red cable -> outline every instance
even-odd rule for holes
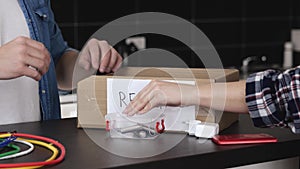
[[[51,143],[56,146],[60,149],[60,155],[57,159],[49,161],[39,162],[26,162],[22,163],[6,164],[0,164],[0,168],[12,168],[23,167],[40,166],[51,165],[59,163],[64,159],[66,152],[65,147],[60,143],[59,142],[49,138],[35,135],[28,134],[22,133],[14,133],[14,136],[21,137],[29,138],[34,139],[41,140],[46,142]]]

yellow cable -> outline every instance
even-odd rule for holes
[[[27,141],[33,144],[39,145],[47,148],[53,152],[52,156],[45,161],[50,161],[55,159],[58,155],[59,154],[59,150],[54,146],[52,144],[48,144],[44,142],[35,140],[25,139],[19,139],[22,140]],[[30,167],[19,167],[14,169],[31,169],[43,167],[44,166],[32,166]]]
[[[2,138],[9,137],[13,134],[7,133],[3,134],[0,134],[0,138]]]

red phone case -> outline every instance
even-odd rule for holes
[[[277,142],[277,138],[268,134],[262,133],[258,134],[238,134],[220,135],[215,135],[211,140],[217,144],[223,145],[236,144],[242,144],[261,143],[266,143]]]

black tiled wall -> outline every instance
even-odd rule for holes
[[[263,1],[259,0],[233,0],[229,1],[213,0],[112,0],[108,1],[76,0],[52,0],[52,7],[54,11],[56,19],[61,28],[66,41],[73,47],[79,49],[83,46],[89,37],[102,26],[109,22],[122,16],[138,12],[163,12],[172,14],[188,20],[194,24],[204,32],[216,48],[223,63],[224,67],[233,67],[240,68],[243,59],[249,56],[267,56],[267,62],[282,65],[283,43],[290,40],[290,29],[300,27],[300,5],[299,0],[274,1],[268,0]],[[145,34],[147,41],[147,48],[157,47],[165,49],[173,52],[182,58],[191,67],[203,67],[201,61],[195,59],[195,55],[190,49],[174,39],[159,35]]]

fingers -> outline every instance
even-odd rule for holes
[[[26,60],[26,57],[24,61],[25,65],[29,65],[27,66],[33,68],[31,69],[36,69],[38,71],[43,75],[44,74],[48,71],[49,65],[47,63],[40,59],[38,59],[34,57],[28,57]]]
[[[99,69],[100,72],[103,73],[105,72],[108,73],[111,71],[111,68],[108,67],[112,56],[111,55],[111,48],[109,44],[105,41],[100,41],[99,43],[101,50],[101,63]]]
[[[42,75],[39,71],[34,68],[27,66],[25,68],[24,66],[24,71],[23,71],[25,76],[29,77],[37,81],[39,81],[41,79]]]
[[[82,50],[81,51],[79,55],[79,58],[78,63],[80,66],[81,67],[88,71],[92,68],[91,67],[95,69],[96,71],[99,67],[99,58],[101,57],[100,54],[100,48],[98,44],[98,40],[94,39],[89,40]]]
[[[153,108],[159,106],[167,105],[170,106],[191,105],[197,97],[194,93],[196,93],[196,88],[192,85],[180,85],[179,87],[178,83],[167,82],[161,81],[153,80],[144,88],[143,88],[129,104],[125,109],[123,113],[127,114],[127,115],[131,116],[135,114],[141,114],[145,113],[149,111]],[[194,99],[189,99],[192,98]]]
[[[111,65],[115,65],[110,67],[112,67],[112,71],[115,72],[119,69],[122,63],[122,57],[114,48],[113,50],[114,54],[112,55],[115,55],[117,59],[116,60],[114,64]]]
[[[155,88],[154,82],[152,80],[148,85],[141,90],[129,104],[125,109],[123,112],[123,113],[129,115],[127,116],[131,116],[135,114],[143,114],[149,111],[156,106],[159,105],[159,100],[158,102],[159,96],[158,98],[159,92],[153,88]]]
[[[44,61],[46,65],[49,65],[51,60],[51,59],[50,55],[47,49],[42,43],[31,39],[26,37],[19,37],[15,39],[17,40],[16,41],[22,44],[25,43],[25,45],[27,49],[28,54],[31,56]]]
[[[32,78],[36,80],[40,80],[42,75],[46,73],[48,70],[51,60],[50,54],[49,53],[47,49],[43,44],[39,42],[26,37],[19,37],[14,40],[14,42],[18,44],[15,46],[16,48],[15,50],[19,51],[18,57],[19,59],[19,63],[24,66],[20,66],[23,67],[21,71],[20,72],[21,75],[24,75]]]
[[[0,79],[12,79],[17,78],[22,76],[26,76],[30,77],[35,80],[41,79],[41,76],[47,72],[51,61],[51,58],[49,53],[45,46],[41,43],[31,39],[27,37],[20,36],[9,42],[4,44],[0,48],[0,68],[1,72],[0,75]]]
[[[94,38],[90,40],[89,41],[82,51],[79,59],[79,63],[84,69],[89,70],[91,64],[94,69],[98,69],[102,73],[107,72],[105,73],[110,73],[111,71],[115,72],[121,65],[122,61],[122,58],[120,54],[111,46],[105,41],[100,41]]]
[[[151,99],[152,97],[143,98],[139,97],[135,97],[135,99],[129,103],[129,104],[126,108],[123,113],[128,115],[129,116],[133,116],[135,114],[143,114],[150,110],[151,110],[152,106],[153,107],[151,103],[152,102]]]
[[[88,51],[93,69],[97,70],[99,68],[100,60],[100,46],[99,46],[97,41],[96,39],[92,39],[90,42],[90,45],[88,47]]]
[[[102,42],[99,42],[101,46],[101,53],[102,59],[101,57],[101,62],[99,70],[101,73],[106,72],[106,73],[110,73],[111,71],[115,72],[121,65],[122,59],[121,55],[112,47],[105,41],[100,41]]]
[[[108,72],[112,71],[115,65],[117,60],[117,56],[118,54],[114,48],[112,48],[110,49],[110,53],[111,57],[110,55],[110,60],[108,64],[107,69]]]
[[[23,62],[27,65],[37,69],[37,70],[41,72],[42,75],[46,73],[48,70],[50,63],[50,57],[48,53],[49,52],[44,52],[44,53],[40,50],[37,49],[30,46],[28,47],[27,47],[25,55],[23,57]]]
[[[110,50],[107,55],[105,55],[104,59],[106,60],[101,63],[101,65],[105,70],[106,73],[110,73],[111,71],[116,72],[120,67],[122,62],[122,58],[120,54],[113,48],[111,46]],[[106,66],[106,70],[105,68]]]
[[[84,49],[80,52],[79,57],[78,64],[83,68],[85,69],[83,70],[88,70],[86,71],[90,70],[91,66],[90,56],[89,55],[89,51],[86,49]]]

